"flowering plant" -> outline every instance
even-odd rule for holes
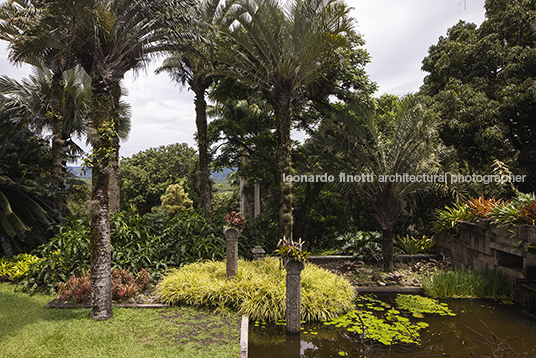
[[[233,212],[227,214],[224,218],[227,224],[227,226],[237,228],[235,229],[241,230],[245,225],[247,221],[246,219],[242,217],[240,212],[236,213],[235,211],[231,211]]]
[[[280,239],[277,245],[277,249],[274,251],[277,253],[283,258],[289,258],[294,259],[298,261],[303,261],[311,253],[303,250],[303,246],[304,242],[300,239],[296,242],[291,239],[287,239],[285,236],[281,239]]]

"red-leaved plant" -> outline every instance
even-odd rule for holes
[[[505,205],[509,202],[507,200],[503,202],[501,198],[497,200],[493,197],[486,200],[482,194],[479,198],[471,198],[467,203],[467,210],[468,214],[471,219],[478,219],[487,218],[489,213],[493,211],[496,206]]]
[[[141,270],[135,277],[126,270],[121,270],[117,268],[112,271],[112,299],[119,303],[123,303],[127,302],[141,292],[145,291],[148,287],[150,280],[146,270]],[[72,276],[64,283],[58,283],[58,294],[57,299],[62,303],[69,303],[84,304],[90,302],[90,272],[88,271],[85,276]]]
[[[240,230],[244,227],[247,221],[246,219],[242,217],[240,212],[231,211],[233,212],[227,214],[224,218],[227,224],[227,226],[234,227]]]
[[[536,199],[533,200],[526,203],[525,203],[518,209],[519,215],[524,221],[532,225],[536,225]]]

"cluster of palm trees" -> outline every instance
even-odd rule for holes
[[[239,81],[270,104],[277,124],[278,150],[278,168],[281,173],[289,173],[291,166],[291,127],[296,113],[330,81],[329,75],[341,63],[338,49],[352,46],[348,39],[354,34],[353,24],[348,14],[349,8],[340,0],[294,0],[284,5],[274,0],[236,0],[226,3],[216,0],[205,0],[198,3],[193,0],[11,0],[4,3],[0,11],[0,37],[9,42],[9,59],[14,63],[29,63],[39,67],[40,75],[49,78],[48,91],[50,97],[46,106],[38,103],[35,110],[44,119],[52,135],[51,151],[53,176],[62,179],[65,148],[71,135],[85,135],[92,146],[91,164],[93,181],[90,212],[91,220],[91,277],[92,318],[105,319],[111,317],[110,240],[109,212],[118,208],[118,193],[113,190],[117,176],[121,126],[125,124],[125,108],[120,99],[122,94],[121,82],[126,72],[141,69],[154,54],[168,56],[158,71],[168,71],[175,80],[188,85],[195,93],[197,136],[200,155],[199,182],[202,207],[210,214],[210,186],[208,164],[208,146],[205,92],[216,78],[227,77]],[[291,183],[279,182],[281,206],[279,222],[282,233],[290,237],[292,229],[292,209]],[[76,101],[69,97],[67,88],[76,82],[80,97]],[[77,112],[68,107],[78,100],[88,104],[83,111]],[[70,79],[76,74],[78,79]]]

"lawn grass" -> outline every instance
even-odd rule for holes
[[[15,357],[151,357],[174,357],[185,358],[210,357],[235,358],[239,355],[240,317],[237,313],[225,313],[213,314],[209,311],[185,307],[173,307],[161,309],[148,309],[114,308],[114,317],[106,321],[94,321],[89,317],[90,309],[45,309],[44,305],[51,300],[51,296],[36,295],[32,296],[14,291],[15,285],[0,282],[0,358]]]

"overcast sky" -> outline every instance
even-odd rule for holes
[[[366,41],[365,48],[371,56],[371,63],[367,65],[366,70],[371,79],[380,86],[377,95],[388,93],[400,95],[417,91],[422,84],[425,73],[421,71],[421,63],[431,45],[436,44],[440,36],[445,36],[447,29],[456,24],[460,19],[480,25],[484,18],[484,0],[348,0],[348,4],[353,8],[352,15],[357,22],[357,28]],[[192,92],[173,84],[167,74],[154,75],[153,70],[160,60],[155,60],[147,70],[135,76],[129,72],[125,77],[125,82],[130,94],[124,99],[131,103],[133,112],[131,132],[128,141],[122,143],[121,156],[128,157],[141,150],[177,142],[185,142],[194,147],[195,117]],[[29,75],[31,71],[26,68],[14,68],[6,59],[5,45],[2,41],[0,55],[0,74],[6,74],[18,79]]]

